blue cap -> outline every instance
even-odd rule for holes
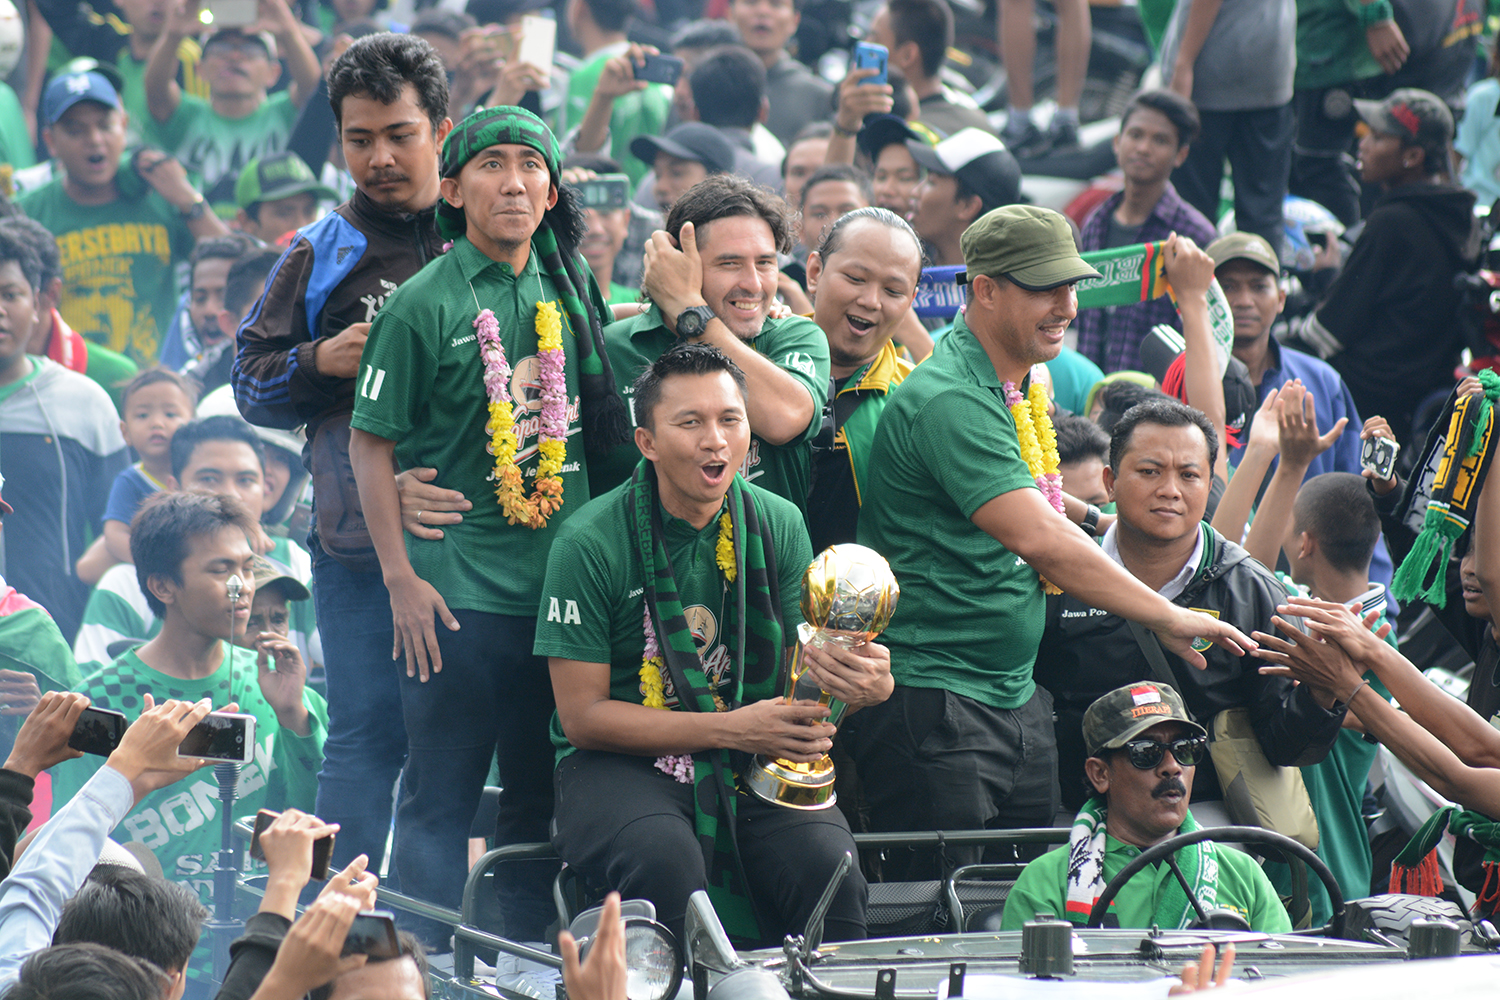
[[[93,101],[110,108],[120,107],[119,95],[108,79],[101,72],[91,71],[66,74],[54,78],[45,89],[42,103],[44,124],[49,125],[55,124],[68,110],[81,101]]]

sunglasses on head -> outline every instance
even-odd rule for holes
[[[1198,735],[1165,742],[1160,742],[1145,738],[1129,741],[1121,747],[1135,768],[1143,770],[1153,769],[1160,764],[1166,751],[1170,750],[1177,763],[1183,767],[1194,767],[1201,761],[1207,748],[1207,737]]]

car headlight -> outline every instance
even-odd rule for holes
[[[664,925],[649,917],[636,915],[624,917],[625,932],[626,1000],[673,1000],[681,986],[684,962],[683,955],[673,934]],[[582,945],[580,958],[585,957],[593,942],[591,938]]]

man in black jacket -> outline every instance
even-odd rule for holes
[[[439,184],[438,151],[450,128],[446,71],[435,49],[414,35],[381,34],[357,40],[334,64],[329,74],[330,96],[346,160],[358,189],[351,199],[299,234],[266,279],[266,290],[240,328],[232,382],[240,412],[254,424],[290,429],[306,422],[305,462],[315,477],[318,515],[309,540],[318,613],[325,626],[330,738],[319,782],[317,814],[341,825],[333,861],[343,865],[363,851],[378,870],[391,820],[391,792],[408,751],[396,667],[390,663],[392,628],[389,599],[364,523],[347,460],[348,425],[360,356],[372,321],[390,293],[442,251],[434,220]],[[436,511],[463,510],[462,496],[448,504],[427,502],[413,523],[433,525]]]
[[[1460,297],[1452,279],[1472,267],[1479,251],[1473,194],[1450,180],[1453,119],[1446,105],[1429,91],[1398,89],[1382,102],[1355,101],[1356,108],[1370,131],[1360,140],[1359,164],[1364,182],[1385,188],[1322,305],[1292,328],[1291,335],[1304,341],[1337,370],[1349,388],[1360,413],[1384,415],[1400,442],[1410,440],[1415,409],[1433,392],[1449,389],[1465,341],[1455,317]]]
[[[1200,412],[1174,401],[1146,402],[1131,409],[1114,428],[1105,484],[1117,506],[1118,519],[1101,540],[1104,552],[1169,601],[1225,620],[1241,629],[1264,629],[1287,593],[1270,571],[1203,521],[1218,442],[1213,428]],[[1229,708],[1248,707],[1258,740],[1271,763],[1284,766],[1314,764],[1326,754],[1339,731],[1346,707],[1318,701],[1310,689],[1258,674],[1261,661],[1252,656],[1237,657],[1202,640],[1193,646],[1207,658],[1207,669],[1195,670],[1159,644],[1151,633],[1065,594],[1048,598],[1048,622],[1036,657],[1035,680],[1053,693],[1060,775],[1080,774],[1086,754],[1081,739],[1083,713],[1097,697],[1134,680],[1167,682],[1180,691],[1188,710],[1206,728],[1215,714]],[[1213,768],[1201,769],[1194,790],[1195,801],[1221,798]],[[1066,780],[1061,788],[1064,806],[1074,809],[1081,805],[1083,789]]]

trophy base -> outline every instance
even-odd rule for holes
[[[757,755],[744,777],[745,784],[754,795],[766,802],[784,807],[811,811],[825,809],[835,804],[836,796],[834,789],[835,772],[833,763],[827,755],[812,763],[796,763]]]

